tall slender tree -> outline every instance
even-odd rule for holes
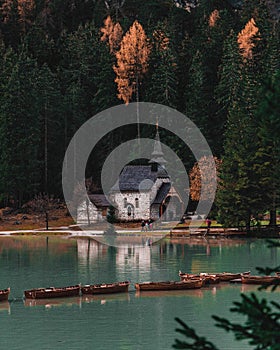
[[[148,62],[150,50],[148,39],[141,24],[136,19],[130,28],[123,38],[120,46],[120,50],[116,53],[117,63],[114,70],[117,76],[115,80],[118,87],[118,97],[123,100],[126,104],[130,102],[133,97],[134,92],[136,101],[139,101],[139,86],[141,82],[141,79],[148,69]]]
[[[177,89],[178,84],[176,79],[177,71],[176,53],[173,44],[171,34],[168,32],[167,23],[159,23],[153,32],[152,49],[150,57],[150,72],[147,77],[147,82],[145,86],[145,100],[170,106],[171,107],[176,108],[178,96]]]

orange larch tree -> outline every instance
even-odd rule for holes
[[[148,61],[150,52],[150,48],[148,40],[142,25],[136,20],[125,35],[121,41],[120,50],[116,53],[117,63],[114,69],[116,76],[115,82],[117,83],[118,89],[118,98],[123,100],[127,104],[131,101],[133,93],[135,93],[136,101],[139,101],[139,85],[141,79],[148,69]]]
[[[190,196],[193,201],[206,200],[210,198],[214,198],[216,189],[212,187],[215,183],[219,183],[219,169],[222,161],[215,157],[214,158],[216,169],[213,169],[211,161],[209,157],[204,156],[197,162],[195,164],[191,170],[189,175],[190,183]],[[205,193],[201,193],[201,188],[202,174],[207,178],[203,178],[203,183],[208,184],[207,189],[208,190],[203,192]],[[213,177],[216,177],[216,181],[213,182]]]
[[[9,21],[11,17],[12,12],[14,5],[14,1],[12,0],[4,0],[0,8],[1,15],[3,19],[4,24],[5,23],[9,22]]]
[[[110,48],[110,52],[115,54],[118,50],[119,50],[121,41],[123,36],[123,31],[121,26],[119,22],[115,23],[115,25],[110,16],[108,16],[104,21],[104,25],[100,30],[102,34],[101,39],[101,41],[106,42],[107,42]]]
[[[33,11],[35,7],[35,3],[34,0],[18,0],[18,4],[17,6],[19,17],[19,21],[22,27],[23,32],[25,33],[28,25],[30,25],[32,22],[32,17]]]
[[[110,16],[108,16],[104,21],[104,25],[100,30],[102,34],[101,41],[108,41],[111,34],[112,34],[113,30],[114,24]]]
[[[255,41],[260,39],[259,36],[259,30],[257,26],[256,25],[254,18],[251,18],[247,23],[245,27],[238,35],[237,41],[239,46],[240,52],[243,57],[244,60],[252,59],[253,55],[253,51],[252,51],[255,46]]]
[[[217,22],[217,21],[220,17],[219,11],[216,9],[210,14],[209,19],[209,27],[215,27],[215,26]]]

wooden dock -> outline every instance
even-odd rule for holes
[[[280,237],[280,229],[279,225],[274,228],[270,228],[266,226],[257,229],[253,228],[248,232],[243,228],[229,228],[215,227],[211,227],[207,233],[207,228],[203,227],[197,227],[175,228],[170,231],[170,237],[188,237],[192,236],[199,237],[254,237]]]

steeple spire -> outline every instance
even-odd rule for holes
[[[161,145],[160,140],[158,126],[158,120],[156,123],[156,134],[155,138],[154,149],[151,155],[151,161],[150,159],[149,163],[152,164],[152,168],[154,164],[159,164],[163,167],[167,162],[164,158],[163,156],[164,156]],[[157,170],[158,169],[154,170],[157,171]]]

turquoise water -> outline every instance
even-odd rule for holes
[[[244,343],[236,342],[232,336],[215,327],[211,315],[234,318],[238,323],[241,319],[229,312],[233,300],[240,300],[240,291],[248,293],[257,287],[223,284],[201,290],[170,292],[149,292],[137,294],[132,284],[139,281],[178,280],[178,270],[193,272],[215,272],[228,271],[235,272],[251,270],[255,274],[255,266],[275,266],[280,264],[279,248],[268,249],[263,240],[248,241],[236,240],[191,240],[164,241],[151,247],[137,248],[117,248],[105,246],[88,239],[73,239],[52,237],[48,239],[40,237],[0,237],[0,288],[11,287],[10,303],[0,303],[0,321],[1,327],[0,348],[19,349],[115,349],[120,350],[133,349],[171,349],[176,337],[182,338],[174,331],[177,325],[173,318],[179,317],[197,330],[200,335],[206,336],[221,349],[251,349]],[[43,301],[23,301],[23,291],[29,288],[118,281],[128,279],[132,282],[129,294],[62,299],[54,299]],[[279,301],[279,291],[272,294],[264,291],[259,294]]]

